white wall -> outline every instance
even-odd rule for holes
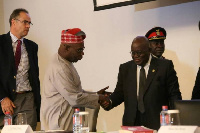
[[[75,27],[79,27],[86,32],[87,36],[85,43],[86,48],[84,57],[82,60],[75,64],[81,78],[83,88],[87,90],[96,91],[108,85],[110,86],[109,91],[113,91],[116,84],[119,65],[132,59],[129,53],[132,40],[138,35],[143,35],[150,29],[155,26],[159,26],[163,27],[167,30],[166,49],[164,56],[169,59],[173,60],[179,79],[180,87],[182,93],[183,99],[190,99],[197,71],[200,64],[200,32],[198,29],[198,23],[200,19],[200,1],[177,4],[181,0],[173,0],[178,1],[170,5],[163,0],[158,0],[154,2],[140,4],[122,7],[96,12],[93,11],[93,0],[0,0],[1,7],[3,7],[3,12],[4,20],[0,19],[0,23],[5,23],[5,29],[0,31],[1,32],[9,32],[9,27],[8,20],[11,13],[14,9],[19,7],[26,8],[29,12],[31,16],[33,25],[30,30],[29,35],[26,37],[33,40],[39,45],[39,60],[41,87],[45,69],[52,55],[57,52],[60,42],[60,36],[61,30]],[[120,129],[123,110],[123,105],[120,106],[108,112],[101,109],[99,114],[98,125],[97,124],[98,131],[112,131]]]
[[[3,0],[0,0],[0,33],[4,33],[5,31],[4,32],[5,27],[4,29],[5,26],[4,23],[3,19],[4,21],[4,15],[3,4]]]

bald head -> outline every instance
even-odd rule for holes
[[[135,44],[140,43],[140,45],[144,45],[144,46],[149,48],[149,40],[144,36],[138,36],[135,38],[134,39],[132,43],[132,45]]]
[[[150,53],[149,43],[148,39],[144,36],[138,36],[135,38],[134,39],[131,46],[132,57],[134,61],[137,65],[144,66],[146,66],[144,65],[148,62]]]

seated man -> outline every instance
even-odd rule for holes
[[[61,43],[57,53],[54,56],[51,62],[46,71],[43,84],[43,88],[41,94],[42,98],[41,105],[41,126],[46,130],[59,130],[57,129],[72,131],[73,121],[72,117],[74,112],[73,107],[86,107],[95,109],[99,107],[98,102],[107,99],[103,94],[108,87],[101,90],[96,93],[92,92],[88,92],[82,89],[80,78],[73,64],[79,60],[81,60],[84,54],[84,40],[86,36],[84,32],[77,28],[72,29],[63,30],[61,34]]]

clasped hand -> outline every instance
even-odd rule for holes
[[[99,104],[100,104],[103,109],[104,107],[104,109],[109,107],[111,104],[109,97],[112,93],[110,92],[104,91],[106,90],[110,87],[108,86],[98,91],[97,94],[99,94]]]

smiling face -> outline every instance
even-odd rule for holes
[[[20,12],[19,16],[16,16],[18,17],[12,19],[11,22],[11,28],[10,26],[11,30],[10,28],[11,33],[15,35],[18,39],[22,39],[21,38],[26,36],[28,34],[30,26],[31,20],[31,19],[28,13],[24,12]]]
[[[135,38],[132,43],[131,49],[132,57],[134,61],[137,65],[144,66],[146,66],[144,65],[148,62],[150,54],[149,42],[147,38],[143,36],[139,36]]]

